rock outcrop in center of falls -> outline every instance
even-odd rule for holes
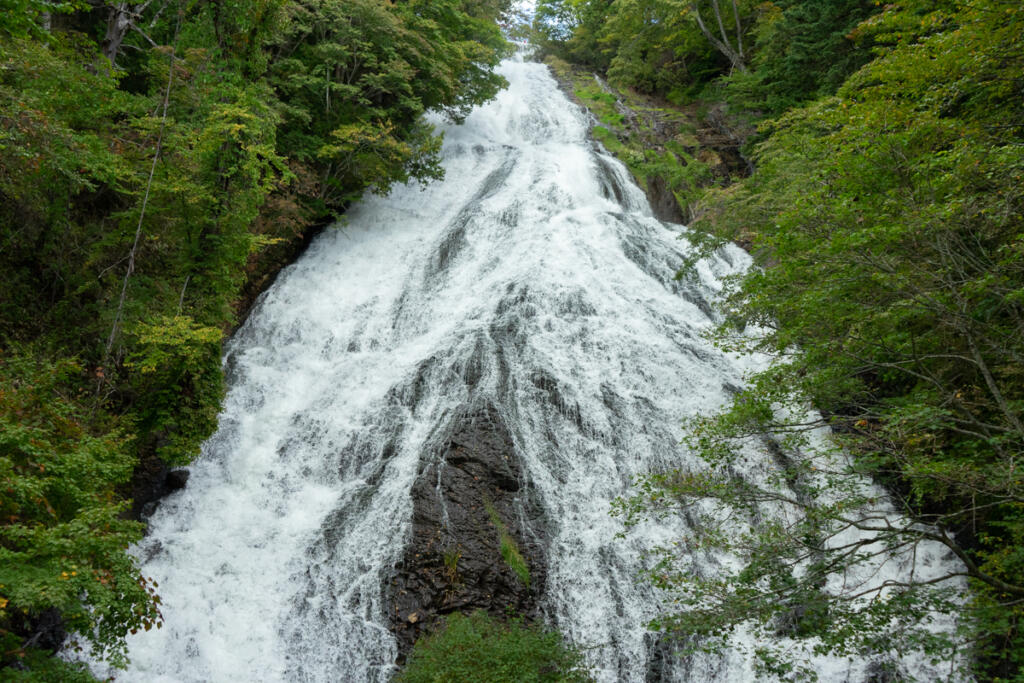
[[[403,660],[418,637],[436,627],[445,614],[483,610],[499,617],[510,613],[531,619],[538,615],[538,602],[545,583],[545,563],[540,509],[523,477],[508,428],[493,405],[467,409],[454,420],[440,448],[423,458],[418,478],[411,492],[414,507],[410,539],[391,583],[391,628],[398,640],[400,656]]]

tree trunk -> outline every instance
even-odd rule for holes
[[[127,2],[116,2],[109,7],[107,30],[102,45],[102,52],[112,67],[116,65],[116,58],[120,50],[121,45],[132,25],[132,5]]]
[[[722,39],[715,36],[713,32],[708,29],[701,15],[698,2],[692,2],[691,7],[700,30],[708,40],[715,48],[729,59],[733,69],[742,72],[747,72],[742,46],[741,22],[739,18],[737,5],[733,1],[733,8],[735,16],[737,48],[732,47],[726,34],[718,0],[711,0],[712,7]]]

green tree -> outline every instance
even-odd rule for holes
[[[288,5],[288,23],[275,45],[269,78],[283,104],[285,119],[278,147],[317,176],[317,193],[309,198],[327,210],[337,211],[369,189],[385,193],[393,183],[416,178],[424,181],[441,176],[437,156],[440,142],[420,117],[428,109],[442,109],[459,119],[474,105],[492,97],[504,82],[489,70],[503,53],[504,43],[494,22],[468,15],[457,0],[430,3],[410,2],[395,7],[372,0],[319,0]]]
[[[615,0],[602,33],[603,42],[617,46],[607,72],[612,82],[650,93],[665,92],[674,100],[680,91],[693,89],[693,83],[701,83],[719,74],[726,68],[721,55],[713,50],[701,32],[687,3],[680,0]]]
[[[601,43],[602,32],[611,11],[612,0],[541,0],[537,3],[534,25],[541,39],[541,47],[573,62],[603,71],[609,65],[608,53],[614,48],[606,48]]]
[[[664,94],[674,101],[693,96],[709,81],[738,66],[746,70],[746,58],[740,54],[753,24],[754,6],[750,1],[728,3],[710,2],[697,3],[686,0],[542,0],[537,7],[535,23],[543,50],[575,63],[607,72],[609,79],[617,85],[635,88],[641,92]]]
[[[87,0],[74,0],[58,1],[48,0],[0,0],[0,32],[17,38],[38,37],[44,37],[45,32],[49,30],[48,24],[52,23],[52,17],[56,14],[67,14],[88,7]]]
[[[858,25],[878,10],[876,3],[865,0],[844,0],[840,2],[790,1],[776,3],[782,11],[766,21],[758,36],[755,48],[757,56],[756,65],[759,79],[771,97],[777,98],[778,104],[772,103],[771,110],[777,111],[820,95],[834,93],[847,77],[872,58],[870,51],[853,40],[851,34]]]
[[[857,30],[866,19],[880,12],[879,4],[865,0],[843,0],[839,2],[824,2],[820,0],[781,0],[760,5],[750,31],[751,70],[744,73],[733,73],[726,80],[725,98],[745,110],[776,114],[820,96],[833,94],[848,76],[875,56],[872,50],[876,34]]]

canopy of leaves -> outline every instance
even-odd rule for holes
[[[534,25],[543,49],[559,57],[606,73],[613,84],[663,96],[676,104],[702,96],[731,101],[744,111],[777,113],[822,94],[832,94],[849,74],[872,58],[868,36],[854,32],[863,19],[879,11],[878,3],[867,0],[776,0],[771,2],[702,0],[539,0]]]
[[[733,74],[728,80],[729,99],[745,108],[776,114],[821,95],[833,94],[847,77],[873,57],[866,36],[856,37],[855,30],[861,22],[878,11],[877,3],[870,0],[836,0],[828,1],[779,0],[761,5],[751,31],[752,47],[752,71],[746,74]]]
[[[315,199],[334,210],[361,195],[367,187],[385,193],[392,183],[415,178],[426,180],[441,175],[437,161],[438,141],[419,118],[428,109],[442,109],[458,120],[473,106],[493,96],[504,83],[491,69],[505,45],[493,17],[475,17],[467,14],[459,0],[425,2],[413,1],[394,6],[374,0],[326,0],[288,4],[284,30],[275,38],[269,79],[279,94],[286,114],[278,146],[297,162],[308,165],[319,175],[319,190]]]

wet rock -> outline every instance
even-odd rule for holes
[[[645,683],[664,683],[672,680],[673,664],[678,659],[675,655],[673,643],[666,638],[658,636],[652,633],[647,633],[645,639],[649,656],[645,678]]]
[[[730,165],[725,161],[720,153],[721,149],[717,150],[708,148],[703,148],[698,152],[697,159],[708,166],[713,176],[719,179],[727,179],[730,174]]]
[[[727,659],[703,657],[695,652],[700,641],[690,636],[667,633],[648,633],[645,637],[648,654],[647,668],[644,683],[668,683],[676,681],[709,681],[734,680],[734,675],[730,676]]]
[[[480,609],[502,616],[510,612],[532,618],[538,616],[537,602],[545,582],[544,553],[540,536],[540,512],[523,477],[508,429],[492,404],[468,410],[456,418],[439,448],[422,459],[420,473],[412,491],[414,507],[411,536],[403,559],[397,567],[390,586],[391,628],[398,640],[401,662],[420,635],[433,629],[444,615],[454,612],[469,612]],[[528,586],[502,556],[502,535],[514,543],[529,570]]]
[[[176,469],[168,472],[165,478],[165,488],[170,492],[184,489],[190,476],[190,471],[183,469]]]
[[[169,494],[185,487],[189,477],[189,471],[184,469],[171,469],[157,456],[151,455],[143,458],[137,466],[130,481],[127,496],[131,498],[132,505],[128,513],[130,518],[143,521],[152,515],[160,501]]]
[[[665,101],[632,93],[628,100],[642,105],[631,108],[620,93],[595,74],[593,78],[601,89],[615,98],[614,109],[622,118],[621,124],[614,126],[594,123],[613,132],[624,143],[639,143],[643,148],[662,154],[676,145],[708,167],[711,176],[700,181],[697,186],[728,186],[735,178],[749,176],[754,170],[752,162],[743,155],[744,144],[757,131],[749,122],[730,113],[726,103],[716,102],[705,108],[702,102],[681,106]],[[700,205],[691,204],[680,206],[667,178],[658,174],[636,179],[644,189],[655,216],[664,222],[690,224],[701,216]],[[574,102],[585,109],[589,105],[574,94],[578,84],[584,78],[582,69],[565,64],[557,67],[557,60],[547,62],[552,66],[552,74],[565,94]],[[685,166],[688,159],[676,154],[680,164]]]
[[[661,175],[647,176],[646,183],[646,192],[654,215],[661,221],[682,224],[686,222],[680,205],[667,182]]]
[[[897,683],[905,679],[899,672],[897,667],[892,661],[873,661],[868,668],[866,677],[863,683]]]

